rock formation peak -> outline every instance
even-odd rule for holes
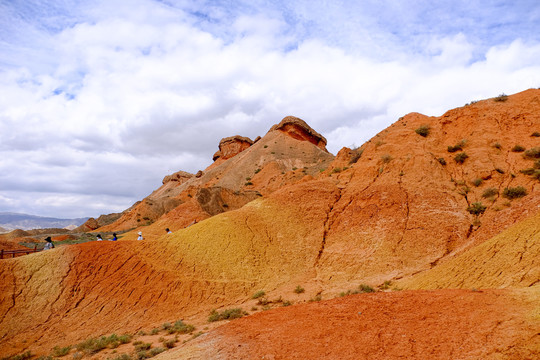
[[[288,116],[284,118],[279,124],[272,126],[269,132],[276,131],[281,131],[294,138],[298,140],[308,141],[314,144],[320,148],[326,151],[326,146],[327,142],[326,138],[317,132],[313,129],[303,120],[299,118],[292,116]]]
[[[233,157],[251,146],[254,142],[249,138],[238,135],[228,137],[221,139],[219,145],[219,149],[213,156],[213,160],[215,161],[219,159],[225,160]]]

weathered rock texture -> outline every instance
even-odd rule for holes
[[[214,154],[213,159],[215,161],[219,159],[226,160],[231,158],[237,155],[248,148],[253,144],[253,141],[249,138],[236,135],[236,136],[224,138],[220,141],[219,146],[219,150]]]

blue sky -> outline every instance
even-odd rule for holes
[[[540,86],[540,2],[531,1],[238,1],[106,0],[0,1],[0,210],[61,217],[83,217],[123,210],[161,185],[163,176],[179,170],[195,172],[208,166],[221,138],[237,134],[254,138],[288,115],[299,116],[328,139],[328,149],[335,154],[342,147],[360,145],[405,114],[414,111],[433,116],[475,100]]]

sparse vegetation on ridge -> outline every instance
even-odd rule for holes
[[[526,149],[522,146],[520,145],[516,145],[510,150],[513,152],[524,152],[525,150]]]
[[[419,128],[415,129],[415,132],[419,135],[423,137],[427,137],[428,136],[430,132],[430,128],[429,125],[421,125]]]
[[[503,102],[507,101],[508,97],[509,96],[503,93],[501,93],[501,94],[494,98],[492,99],[496,102]]]
[[[479,178],[473,179],[471,183],[476,187],[478,187],[483,184],[483,179]]]
[[[387,154],[385,154],[381,156],[381,160],[383,163],[384,164],[388,163],[393,159],[391,155]]]
[[[466,140],[464,139],[461,140],[461,141],[453,146],[449,146],[447,147],[447,151],[451,153],[463,150],[463,148],[466,144]]]
[[[265,295],[266,294],[264,290],[260,290],[256,292],[255,292],[252,297],[252,299],[256,299],[261,297]]]
[[[476,202],[470,205],[467,209],[467,211],[471,214],[476,216],[480,215],[484,213],[487,207],[485,206],[480,202]]]
[[[482,197],[484,198],[488,198],[493,197],[497,195],[498,195],[498,190],[495,188],[492,187],[485,189],[483,193],[482,192]]]
[[[55,346],[52,351],[51,355],[55,357],[62,357],[68,354],[70,351],[72,347],[70,346],[63,347]]]
[[[525,151],[524,156],[526,158],[532,159],[536,159],[540,158],[540,147],[535,147]]]
[[[223,312],[219,312],[216,310],[212,310],[212,311],[209,316],[208,321],[208,322],[212,322],[224,320],[228,320],[238,318],[240,318],[248,314],[240,308],[234,308],[232,309],[228,309],[221,311]]]
[[[510,188],[505,188],[503,192],[503,196],[508,199],[514,199],[526,196],[527,192],[525,188],[521,186]]]
[[[296,294],[300,294],[305,292],[305,289],[299,285],[294,289],[294,291]]]
[[[454,158],[455,162],[459,164],[463,164],[465,161],[469,156],[464,152],[457,154]]]

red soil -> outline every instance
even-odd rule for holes
[[[233,321],[188,345],[163,355],[160,359],[337,359],[489,359],[538,359],[540,355],[540,319],[530,316],[533,305],[524,298],[523,293],[501,290],[470,291],[464,290],[441,290],[437,291],[409,291],[355,295],[323,302],[306,304],[268,311]]]

